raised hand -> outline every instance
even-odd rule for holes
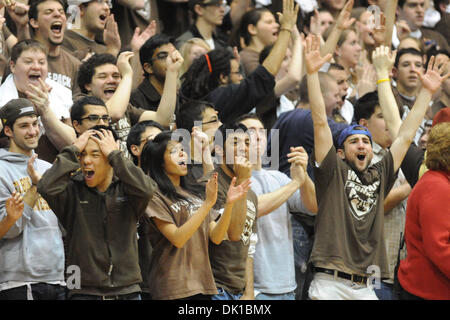
[[[78,137],[73,143],[73,145],[77,147],[80,153],[84,150],[90,137],[94,134],[95,134],[95,131],[93,130],[87,130]]]
[[[351,18],[351,15],[354,3],[354,0],[349,0],[341,11],[337,19],[336,24],[337,27],[342,30],[348,29],[355,21],[355,18]]]
[[[396,53],[397,52],[390,52],[390,51],[389,47],[383,46],[378,46],[372,53],[372,61],[376,71],[379,76],[381,74],[379,73],[384,73],[388,72],[389,73],[391,71],[395,61]]]
[[[169,54],[166,60],[166,65],[167,71],[177,73],[180,69],[184,61],[183,57],[181,55],[178,50],[174,50],[173,52]]]
[[[194,144],[194,149],[197,150],[204,150],[209,144],[209,139],[206,133],[205,133],[198,127],[194,126],[192,129],[192,133]]]
[[[38,156],[38,154],[33,154],[30,158],[27,163],[27,172],[31,179],[33,185],[37,185],[42,176],[36,171],[34,167],[34,163]]]
[[[136,28],[133,36],[130,42],[131,47],[133,52],[138,52],[142,46],[145,42],[156,34],[157,25],[155,20],[152,20],[148,26],[141,32],[140,28],[138,27]]]
[[[4,2],[9,15],[16,25],[17,26],[21,26],[23,27],[27,25],[29,20],[28,14],[29,8],[29,6],[20,2],[12,1],[5,0]]]
[[[237,180],[236,177],[233,177],[228,190],[227,193],[227,198],[226,202],[231,204],[239,200],[247,194],[247,193],[250,189],[251,183],[250,179],[247,179],[242,183],[238,186],[235,185]]]
[[[114,18],[114,14],[110,14],[106,19],[106,22],[104,31],[103,36],[104,42],[107,47],[115,50],[119,53],[121,46],[121,40],[120,35],[118,29],[118,25]]]
[[[218,186],[218,173],[213,173],[211,177],[207,182],[205,192],[206,195],[205,200],[209,205],[213,206],[216,202],[217,198]]]
[[[328,53],[325,57],[321,57],[320,52],[320,41],[319,37],[315,35],[309,34],[306,39],[306,45],[304,50],[305,54],[305,61],[307,73],[310,74],[317,72],[325,63],[331,61],[332,55]]]
[[[299,5],[297,4],[294,6],[295,3],[294,0],[283,0],[283,13],[277,13],[278,15],[280,26],[280,30],[283,29],[287,29],[292,31],[292,28],[296,25],[298,14],[299,9]]]
[[[446,64],[442,64],[439,68],[438,63],[435,63],[435,58],[436,57],[432,56],[428,64],[426,73],[423,75],[419,72],[415,71],[418,75],[422,84],[423,88],[427,89],[433,95],[441,86],[442,82],[450,76],[450,74],[446,68]]]
[[[90,138],[94,140],[99,146],[101,150],[105,157],[108,157],[111,152],[115,150],[119,150],[119,146],[115,140],[113,135],[111,131],[103,129],[99,130],[94,130],[95,134],[99,137],[98,139],[95,135],[91,135]]]
[[[407,37],[411,32],[411,31],[408,24],[405,20],[400,20],[396,22],[397,36],[400,41]]]
[[[386,18],[383,12],[381,12],[380,17],[380,22],[379,26],[374,25],[376,26],[375,27],[372,31],[373,37],[377,45],[379,45],[383,43],[385,39],[386,35]]]
[[[30,100],[36,108],[38,114],[42,116],[48,110],[49,104],[49,92],[51,91],[51,87],[46,84],[40,77],[39,80],[39,87],[32,84],[29,85],[30,90],[28,90],[24,93],[27,95],[28,100]]]
[[[15,190],[14,190],[11,196],[11,197],[6,200],[5,207],[7,215],[12,221],[16,221],[22,216],[24,207],[24,203],[23,198],[20,193],[19,193]]]
[[[314,11],[314,15],[311,18],[310,26],[309,31],[310,29],[310,33],[317,35],[321,35],[321,23],[319,13],[317,9],[315,7]]]
[[[15,8],[16,3],[15,0],[0,0],[0,9],[4,7],[6,7],[11,10],[14,10]]]
[[[289,164],[291,162],[290,171],[292,180],[298,181],[299,186],[302,186],[305,181],[306,181],[307,175],[308,154],[303,147],[291,147],[290,150],[291,152],[287,155]]]
[[[131,66],[130,60],[134,57],[134,53],[130,51],[123,51],[119,56],[117,60],[117,66],[122,77],[133,74],[133,70]]]

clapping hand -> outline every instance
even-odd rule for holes
[[[233,178],[230,184],[227,194],[227,198],[226,202],[230,204],[232,204],[240,199],[245,196],[250,189],[251,183],[250,179],[247,179],[243,182],[240,185],[236,186],[236,177],[233,177]]]

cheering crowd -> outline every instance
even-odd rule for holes
[[[450,0],[0,0],[0,300],[431,300],[450,300],[450,21]]]

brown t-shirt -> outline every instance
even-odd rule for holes
[[[208,247],[209,237],[209,223],[215,219],[217,214],[213,209],[200,226],[182,248],[175,247],[159,230],[151,217],[155,217],[166,222],[173,223],[176,227],[180,227],[189,220],[202,205],[204,201],[177,187],[178,192],[190,200],[190,202],[184,200],[174,201],[165,196],[159,191],[154,194],[147,207],[146,213],[147,217],[146,222],[149,228],[148,234],[153,248],[152,258],[148,280],[148,285],[152,298],[158,300],[168,300],[184,298],[199,294],[209,295],[218,294],[209,261]]]
[[[72,90],[73,95],[79,93],[80,89],[77,83],[78,70],[82,62],[76,58],[66,51],[65,49],[61,48],[59,57],[48,56],[48,77],[54,81]]]
[[[65,32],[64,39],[62,45],[65,49],[73,55],[80,60],[84,59],[88,53],[98,53],[96,54],[106,53],[107,49],[106,46],[99,43],[93,40],[91,40],[76,32],[72,30],[68,30]]]
[[[257,52],[253,50],[246,48],[245,48],[238,54],[240,54],[241,64],[243,68],[245,75],[249,75],[252,72],[260,65],[259,60],[260,53]]]
[[[247,194],[247,214],[244,229],[241,235],[240,241],[223,240],[221,244],[217,245],[210,241],[209,246],[210,261],[217,287],[220,287],[234,294],[242,294],[245,288],[245,271],[251,234],[256,233],[257,196],[251,189]],[[220,167],[213,171],[218,173],[218,195],[215,208],[220,210],[225,207],[227,192],[231,183],[231,179]]]
[[[389,273],[384,236],[384,199],[392,187],[397,176],[394,172],[392,155],[389,151],[380,161],[369,167],[365,173],[357,173],[345,162],[336,156],[336,151],[333,146],[319,167],[314,167],[315,182],[319,209],[316,217],[315,232],[315,239],[310,260],[317,267],[339,270],[343,272],[364,275],[371,275],[371,271],[367,268],[373,265],[380,267],[380,274],[382,278],[389,278]]]

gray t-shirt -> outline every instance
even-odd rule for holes
[[[371,166],[363,173],[356,172],[345,162],[336,155],[336,149],[332,147],[320,166],[314,168],[316,191],[319,210],[316,218],[315,233],[315,239],[310,260],[317,267],[339,270],[348,273],[367,275],[371,274],[367,267],[374,266],[379,267],[381,278],[388,278],[389,274],[384,237],[384,199],[392,187],[397,175],[394,171],[392,155],[389,151],[379,162]]]
[[[289,293],[295,290],[296,286],[294,262],[293,239],[292,233],[290,212],[305,212],[306,210],[301,201],[299,189],[290,198],[279,207],[270,213],[257,219],[258,239],[254,256],[254,289],[264,293],[275,294]],[[270,193],[275,191],[292,181],[285,173],[274,170],[263,170],[252,172],[252,190],[258,195]]]

